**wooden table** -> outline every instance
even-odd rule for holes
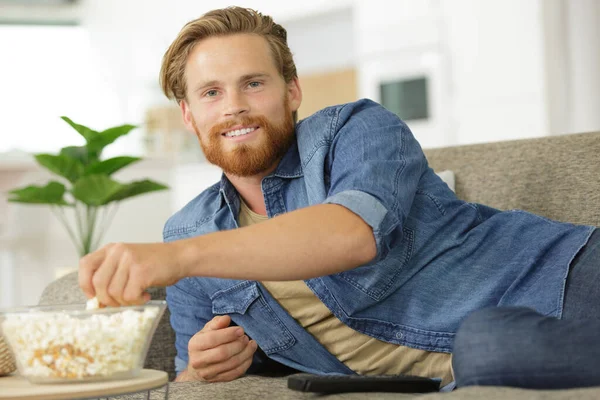
[[[145,392],[166,386],[164,398],[168,399],[168,376],[166,372],[157,370],[143,369],[138,377],[134,378],[114,381],[56,384],[32,384],[23,377],[15,374],[0,378],[0,399],[23,400],[58,400],[98,398],[135,393]]]

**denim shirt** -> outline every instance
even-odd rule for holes
[[[261,181],[268,217],[313,205],[327,203],[343,205],[359,216],[372,228],[378,254],[370,263],[345,272],[306,280],[306,284],[337,318],[353,329],[386,342],[429,351],[451,352],[455,333],[462,319],[472,311],[488,306],[527,306],[549,316],[561,317],[565,283],[571,260],[587,241],[595,227],[556,222],[521,210],[504,211],[460,200],[429,166],[420,146],[407,126],[392,113],[370,100],[361,100],[353,103],[327,108],[298,123],[296,127],[296,140],[273,173]],[[227,314],[255,340],[264,354],[274,360],[301,371],[324,374],[354,374],[351,370],[329,353],[288,314],[260,283],[255,281],[192,277],[167,288],[167,300],[171,313],[171,323],[176,333],[176,370],[183,370],[188,362],[187,343],[213,316]],[[220,182],[207,189],[168,220],[164,230],[164,241],[173,241],[237,227],[240,199],[232,184],[223,176]],[[257,355],[251,368],[258,371],[265,358]]]

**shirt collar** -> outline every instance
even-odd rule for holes
[[[298,178],[304,176],[299,154],[297,141],[295,138],[292,144],[281,160],[273,173],[267,177],[277,177],[287,179]],[[224,172],[221,177],[219,193],[221,194],[221,207],[224,201],[230,203],[237,198],[237,192],[235,188],[227,178]]]
[[[282,178],[297,178],[303,176],[303,172],[299,154],[297,141],[295,138],[292,144],[278,165],[276,169],[270,176],[274,176]]]

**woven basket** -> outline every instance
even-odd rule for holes
[[[0,334],[0,376],[8,375],[9,374],[16,370],[16,366],[14,358],[12,354],[4,340]]]

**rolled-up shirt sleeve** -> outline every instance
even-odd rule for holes
[[[427,162],[420,146],[407,126],[394,114],[377,104],[371,102],[363,104],[362,108],[349,110],[346,115],[341,111],[339,127],[333,137],[329,155],[329,190],[324,203],[337,204],[344,206],[359,216],[372,228],[377,247],[377,258],[373,261],[378,261],[386,256],[392,244],[402,233],[402,228],[413,202],[420,178],[427,166]]]

